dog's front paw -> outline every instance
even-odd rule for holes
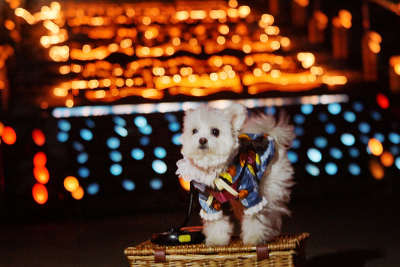
[[[205,220],[204,223],[203,228],[203,232],[206,237],[205,241],[207,246],[225,246],[230,244],[231,237],[233,229],[233,225],[229,222],[229,218],[227,216],[223,216],[223,217],[217,220],[213,220],[211,221]]]
[[[258,235],[245,235],[247,236],[243,236],[243,243],[246,245],[257,245],[263,243],[263,239],[262,236]]]
[[[230,244],[230,239],[231,239],[229,235],[224,236],[220,235],[216,236],[213,236],[207,237],[205,241],[206,245],[207,246],[211,247],[212,246],[226,246]]]

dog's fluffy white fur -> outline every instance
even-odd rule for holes
[[[177,162],[178,169],[176,173],[182,177],[191,179],[210,187],[214,187],[214,180],[221,172],[225,172],[238,152],[239,146],[239,141],[238,137],[240,133],[261,133],[273,137],[275,145],[275,155],[263,176],[260,186],[260,194],[268,200],[268,204],[259,211],[251,215],[242,214],[244,209],[239,201],[230,201],[237,217],[241,219],[241,236],[245,244],[257,244],[264,243],[279,234],[282,223],[281,215],[289,215],[290,213],[286,206],[290,199],[290,188],[293,184],[293,169],[287,156],[286,152],[295,136],[292,126],[288,124],[289,120],[288,116],[282,114],[277,122],[273,116],[262,114],[253,115],[248,118],[246,108],[240,104],[234,104],[224,110],[214,109],[205,105],[193,110],[188,110],[184,118],[184,128],[181,138],[183,159]],[[227,216],[223,214],[222,218],[211,220],[203,219],[203,232],[206,237],[206,246],[221,245],[228,245],[233,231],[233,225]]]

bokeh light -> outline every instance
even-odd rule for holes
[[[348,169],[351,174],[355,176],[357,176],[361,173],[361,169],[359,165],[355,163],[352,163],[348,165]]]
[[[372,154],[376,156],[380,156],[381,155],[383,151],[383,147],[380,141],[374,138],[371,138],[368,143],[368,147]]]
[[[40,183],[42,184],[46,184],[49,180],[49,173],[47,168],[43,166],[39,166],[41,167],[34,167],[34,171],[33,169],[35,179]]]
[[[325,165],[325,170],[327,174],[331,175],[335,175],[337,173],[338,169],[337,165],[334,163],[330,162]]]
[[[166,157],[166,153],[167,154],[165,149],[162,147],[156,147],[154,150],[154,154],[157,158],[161,159]]]
[[[133,191],[136,187],[135,183],[132,180],[128,179],[124,179],[122,182],[122,186],[125,190],[129,191]]]
[[[94,195],[98,193],[100,189],[100,187],[98,183],[94,182],[88,185],[86,190],[89,195]]]
[[[183,178],[179,177],[179,180],[180,184],[184,190],[185,189],[186,191],[190,191],[190,182],[184,180]]]
[[[111,149],[117,149],[120,145],[120,140],[116,137],[109,137],[107,140],[107,146]]]
[[[319,150],[314,148],[310,148],[309,150],[308,148],[307,154],[308,158],[313,162],[317,163],[321,161],[322,159],[322,155],[320,151]]]
[[[143,150],[139,148],[134,148],[131,152],[131,156],[136,160],[141,160],[143,159],[145,155]]]
[[[79,182],[78,181],[75,177],[71,176],[67,176],[64,180],[64,187],[67,191],[72,192],[76,190],[79,186]]]
[[[33,158],[33,163],[35,167],[41,167],[45,166],[47,161],[47,157],[45,153],[43,152],[37,152]]]
[[[388,167],[392,166],[394,162],[394,157],[390,152],[386,151],[382,153],[380,157],[380,160],[383,166]]]
[[[39,146],[40,146],[44,145],[45,141],[45,136],[43,132],[39,129],[34,129],[32,132],[32,138],[35,144]]]
[[[162,179],[156,178],[154,178],[150,180],[150,184],[149,182],[151,188],[155,190],[158,190],[162,188],[163,184],[164,183],[160,180]]]
[[[315,165],[311,164],[306,164],[305,168],[308,173],[313,176],[318,176],[320,174],[320,170]]]
[[[112,164],[110,168],[110,173],[115,176],[119,176],[122,172],[123,170],[122,166],[119,164]]]
[[[34,200],[39,204],[43,204],[47,202],[48,198],[48,193],[47,188],[42,184],[38,183],[33,186],[32,193]]]
[[[155,172],[159,174],[164,174],[167,170],[167,166],[163,161],[159,160],[154,160],[152,163],[152,167]]]
[[[389,100],[384,94],[380,93],[379,92],[376,96],[376,101],[378,104],[382,109],[386,109],[389,108],[390,104]]]
[[[11,145],[15,143],[17,138],[16,133],[12,127],[6,126],[3,130],[2,138],[5,144]]]
[[[71,192],[71,194],[74,199],[78,200],[82,199],[84,195],[84,191],[82,187],[80,186],[78,186],[75,190]]]
[[[380,180],[385,176],[385,171],[383,167],[378,161],[374,160],[370,160],[369,164],[369,168],[372,175],[375,179]]]

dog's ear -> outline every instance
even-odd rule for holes
[[[224,115],[229,118],[234,130],[238,133],[241,129],[247,117],[247,111],[245,107],[241,104],[235,103],[229,107],[224,110]]]

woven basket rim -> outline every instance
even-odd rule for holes
[[[154,255],[154,250],[159,249],[165,249],[165,253],[168,255],[204,254],[203,255],[220,254],[248,253],[256,251],[257,246],[249,245],[244,245],[242,241],[238,238],[234,238],[230,245],[218,247],[207,247],[204,243],[191,245],[167,246],[156,245],[149,240],[135,247],[127,247],[123,253],[127,256],[150,256]],[[266,244],[268,251],[278,251],[297,250],[305,246],[309,236],[308,232],[303,234],[289,235],[282,235],[278,236]]]

